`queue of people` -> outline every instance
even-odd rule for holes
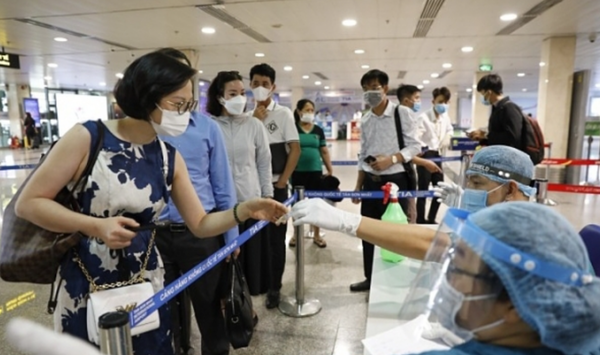
[[[230,256],[241,264],[251,295],[266,294],[266,308],[278,307],[285,263],[286,226],[276,222],[289,211],[282,203],[288,198],[290,182],[317,191],[323,181],[323,164],[329,177],[334,173],[323,131],[314,124],[315,104],[309,100],[299,101],[294,112],[272,100],[277,73],[268,63],[255,66],[250,70],[250,84],[257,106],[248,112],[243,77],[236,71],[219,72],[208,89],[208,116],[197,113],[192,79],[196,73],[186,56],[178,50],[166,48],[145,55],[132,62],[115,88],[115,99],[128,118],[105,122],[88,122],[74,127],[57,143],[23,189],[16,206],[17,215],[56,233],[79,231],[86,236],[64,257],[55,282],[59,292],[55,329],[88,341],[88,315],[84,301],[92,287],[122,283],[142,275],[155,293],[262,219],[272,222]],[[591,274],[586,248],[567,221],[543,206],[527,203],[536,192],[532,185],[534,166],[529,155],[506,144],[498,144],[476,151],[468,170],[465,190],[452,183],[443,184],[442,166],[427,159],[442,156],[450,135],[447,105],[451,94],[443,87],[433,92],[433,109],[420,115],[420,90],[408,84],[397,88],[398,105],[388,100],[389,78],[385,72],[371,69],[361,79],[365,102],[371,108],[363,117],[356,191],[376,191],[389,181],[403,190],[428,189],[432,182],[441,202],[461,208],[450,210],[443,220],[451,235],[413,224],[401,225],[380,221],[386,207],[381,200],[352,200],[361,204],[360,215],[343,211],[320,199],[308,199],[295,204],[291,213],[295,225],[313,225],[314,245],[326,248],[318,228],[339,231],[362,239],[364,280],[350,286],[351,291],[370,290],[374,245],[429,263],[442,265],[430,292],[431,301],[426,312],[446,330],[461,339],[446,354],[554,354],[594,353],[600,350],[600,280]],[[221,306],[226,291],[225,266],[218,265],[165,307],[159,309],[160,326],[132,338],[135,353],[185,354],[190,348],[191,303],[202,338],[202,355],[229,354],[229,344]],[[438,204],[433,204],[426,218],[424,201],[399,200],[405,214],[418,223],[435,223]],[[82,210],[72,211],[53,200],[64,187],[72,188]],[[81,186],[75,186],[96,146],[100,147],[97,161]],[[493,80],[479,90],[489,101],[502,102]],[[142,228],[160,219],[170,221],[168,229],[153,231]]]

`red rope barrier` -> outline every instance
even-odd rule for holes
[[[583,186],[577,185],[555,184],[548,184],[548,191],[557,192],[577,193],[590,194],[600,194],[600,186]]]
[[[542,165],[547,165],[578,166],[600,165],[600,160],[575,159],[545,159],[539,164]]]

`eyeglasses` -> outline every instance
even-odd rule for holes
[[[198,104],[198,100],[186,101],[177,103],[173,103],[173,102],[167,100],[166,102],[173,106],[177,108],[177,111],[180,115],[186,112],[195,110],[197,108]]]

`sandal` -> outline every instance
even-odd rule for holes
[[[294,235],[290,240],[288,244],[289,247],[295,247],[296,245],[296,238]]]
[[[320,248],[324,248],[328,245],[327,244],[324,239],[323,239],[320,237],[315,237],[317,238],[313,238],[313,243],[317,245]]]

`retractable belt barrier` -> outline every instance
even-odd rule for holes
[[[322,198],[326,199],[331,198],[347,198],[370,199],[384,199],[384,191],[305,191],[305,197],[310,198]],[[429,198],[434,197],[434,192],[430,190],[425,191],[398,191],[398,198]]]
[[[228,243],[208,258],[158,292],[152,297],[138,305],[130,314],[130,326],[133,328],[155,311],[164,305],[170,300],[188,287],[189,285],[197,280],[216,265],[222,261],[234,251],[251,238],[263,228],[270,223],[264,220],[258,222],[236,238]],[[285,201],[284,203],[287,207],[297,200],[295,195]]]

